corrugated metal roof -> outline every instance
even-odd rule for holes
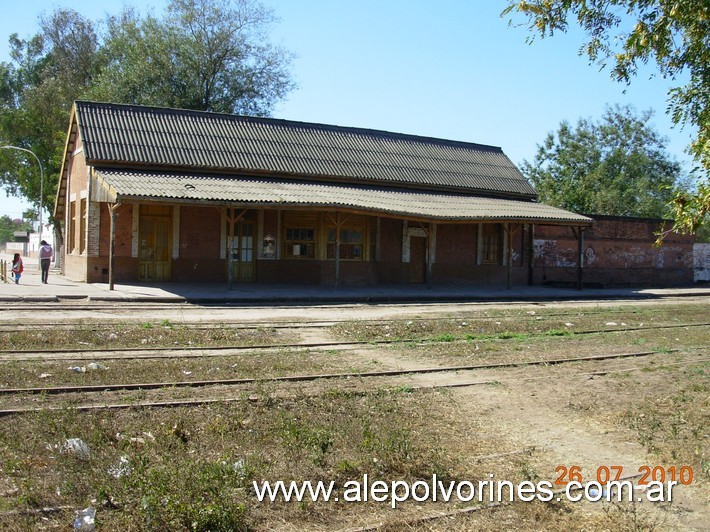
[[[173,168],[307,178],[317,178],[410,187],[446,189],[496,195],[536,198],[534,189],[500,148],[482,145],[363,129],[203,112],[76,101],[77,117],[88,164],[119,165],[147,168]]]
[[[353,209],[365,212],[378,212],[393,215],[455,221],[478,220],[513,220],[535,222],[584,224],[592,222],[589,218],[528,200],[517,200],[435,192],[404,191],[400,189],[349,184],[320,183],[281,179],[225,176],[189,173],[140,171],[97,168],[96,172],[114,191],[118,199],[178,201],[197,201],[219,204],[235,204],[259,206],[304,207],[310,206]]]

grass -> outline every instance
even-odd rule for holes
[[[646,529],[663,526],[658,514],[633,506],[589,506],[564,503],[520,503],[417,525],[410,522],[413,516],[455,510],[462,505],[426,502],[402,504],[398,511],[372,501],[347,505],[343,502],[257,503],[252,482],[267,480],[334,480],[337,486],[364,476],[387,481],[441,480],[487,480],[490,473],[513,482],[552,478],[555,466],[570,461],[551,450],[480,460],[530,446],[513,426],[499,425],[497,413],[505,404],[483,404],[452,391],[422,389],[401,380],[387,388],[365,390],[356,378],[289,387],[287,396],[283,388],[263,382],[242,395],[244,400],[206,406],[79,412],[71,408],[3,418],[0,428],[0,529],[68,528],[77,509],[96,507],[98,530],[332,530],[385,522],[384,530],[479,529],[591,530]],[[678,356],[672,348],[707,347],[707,330],[699,328],[590,335],[571,335],[574,330],[604,326],[612,320],[620,324],[699,322],[698,306],[673,305],[651,311],[647,308],[611,309],[609,315],[592,312],[558,318],[550,309],[485,312],[455,318],[346,323],[333,329],[336,338],[402,339],[411,341],[358,354],[350,351],[242,353],[210,358],[104,361],[108,369],[79,374],[68,371],[69,362],[2,362],[2,386],[254,377],[341,371],[363,372],[383,363],[374,358],[380,351],[395,360],[456,365],[543,359],[656,349],[654,370],[556,385],[553,396],[560,408],[642,444],[654,461],[669,465],[691,464],[702,487],[710,474],[707,428],[708,365],[671,366]],[[207,329],[194,331],[166,320],[95,328],[87,326],[55,336],[39,330],[11,337],[26,346],[193,345],[228,342],[281,342],[284,336],[272,330]],[[69,438],[81,438],[91,451],[85,460],[63,449]],[[482,392],[504,397],[515,391],[515,386],[496,384]],[[548,372],[552,382],[565,383],[563,369],[538,368],[534,371]],[[59,404],[54,396],[21,399],[38,404]],[[145,390],[123,395],[125,403],[146,399]],[[178,390],[174,396],[193,397],[194,390]],[[47,506],[58,510],[49,514],[40,511]]]
[[[117,323],[105,326],[96,326],[89,324],[79,324],[76,328],[70,329],[55,328],[50,330],[41,328],[35,329],[3,332],[0,338],[0,350],[16,351],[42,349],[87,349],[120,348],[162,347],[175,348],[186,347],[247,346],[291,342],[295,337],[276,330],[229,328],[198,328],[187,325],[173,325],[166,319],[159,324],[145,322],[141,324],[125,323]]]
[[[351,321],[333,326],[334,335],[359,341],[398,340],[445,342],[460,340],[514,339],[518,340],[548,336],[571,336],[575,331],[594,330],[615,330],[626,326],[647,327],[655,325],[676,325],[680,320],[691,323],[704,321],[696,305],[675,305],[654,308],[644,307],[597,309],[576,312],[572,310],[569,315],[559,316],[560,309],[544,309],[533,311],[520,310],[471,312],[454,317],[441,319],[429,318],[387,320],[376,323]]]
[[[627,409],[623,417],[623,423],[635,432],[640,443],[661,462],[679,467],[686,465],[691,466],[698,481],[710,481],[710,445],[708,441],[707,411],[710,394],[710,363],[702,363],[691,367],[669,369],[663,372],[660,379],[664,382],[662,394],[655,394],[650,391],[637,390],[642,399]]]
[[[216,357],[202,357],[196,356],[181,358],[95,360],[100,364],[99,369],[90,369],[91,360],[34,361],[0,362],[1,375],[0,382],[4,387],[39,387],[69,385],[88,385],[130,383],[170,382],[206,380],[220,380],[250,378],[264,379],[295,374],[315,374],[348,371],[354,374],[376,369],[377,365],[371,360],[364,360],[345,353],[336,358],[332,354],[310,351],[291,351],[282,350],[275,352],[227,354]],[[73,371],[69,367],[85,367],[85,373]]]
[[[269,480],[334,480],[337,486],[365,476],[387,482],[429,480],[435,473],[440,480],[487,480],[489,471],[514,482],[544,477],[532,457],[516,457],[496,464],[476,465],[472,457],[502,448],[508,443],[475,433],[475,425],[462,426],[451,423],[462,407],[449,393],[399,389],[366,393],[349,393],[335,389],[319,397],[295,397],[287,400],[271,399],[205,407],[92,413],[81,414],[69,409],[56,414],[41,413],[10,418],[0,426],[0,479],[16,491],[0,496],[0,528],[23,530],[41,527],[64,527],[73,521],[74,510],[92,506],[97,509],[97,528],[107,530],[160,530],[239,531],[268,529],[287,523],[293,529],[335,529],[382,520],[390,530],[410,528],[404,517],[457,509],[457,504],[401,503],[399,512],[390,511],[388,504],[365,502],[348,505],[341,502],[258,503],[251,484]],[[501,509],[431,523],[456,529],[487,528],[501,531],[512,524],[561,531],[576,526],[609,526],[613,519],[590,515],[569,504],[516,503]],[[81,438],[91,451],[87,460],[61,450],[67,438]],[[48,515],[35,511],[47,506],[60,509]],[[478,413],[468,406],[471,416]]]
[[[298,521],[308,517],[295,505],[280,503],[259,505],[252,494],[252,479],[353,479],[366,473],[385,479],[419,479],[438,473],[447,476],[457,467],[427,427],[426,416],[420,409],[422,398],[434,409],[448,399],[436,393],[423,396],[394,390],[364,394],[329,394],[321,398],[304,397],[201,407],[80,414],[69,409],[56,414],[42,413],[10,418],[0,426],[0,468],[4,481],[18,490],[12,495],[0,498],[0,511],[60,507],[84,508],[96,499],[99,523],[103,529],[125,529],[137,524],[149,530],[249,530],[277,516]],[[67,438],[80,438],[89,446],[90,456],[86,461],[61,450]],[[20,513],[20,525],[30,528],[43,520],[33,513]],[[0,529],[10,525],[9,517],[0,515]],[[126,464],[123,474],[116,474],[121,463]],[[51,519],[66,520],[72,512]],[[16,438],[18,432],[27,437]]]

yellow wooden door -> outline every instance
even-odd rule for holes
[[[170,252],[171,244],[171,217],[159,216],[141,216],[140,221],[139,273],[139,279],[143,281],[169,281],[171,277],[171,256]]]

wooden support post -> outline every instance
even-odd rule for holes
[[[336,212],[336,218],[335,251],[335,285],[336,289],[339,285],[340,277],[340,258],[341,236],[341,230],[342,224],[340,214],[339,212]]]
[[[227,240],[228,238],[227,247],[227,265],[228,273],[227,271],[228,290],[233,290],[233,255],[234,233],[234,227],[235,221],[234,208],[226,208],[226,217],[228,225]]]
[[[512,238],[514,231],[516,230],[512,228],[510,223],[504,223],[504,229],[505,235],[507,239],[507,250],[508,256],[506,257],[507,261],[507,289],[512,289],[512,274],[513,252],[513,245]]]
[[[110,215],[110,236],[109,259],[109,290],[114,291],[115,273],[115,243],[116,221],[116,212],[120,204],[118,203],[113,204],[109,203],[107,204]]]
[[[434,222],[431,222],[426,230],[427,234],[427,258],[426,281],[429,288],[431,288],[431,285],[433,277],[433,263],[435,259],[435,239],[436,231]]]
[[[577,289],[582,291],[583,285],[583,270],[584,248],[584,237],[585,229],[580,227],[578,231],[578,257],[577,280]]]
[[[534,284],[534,269],[535,267],[534,242],[535,224],[529,224],[529,243],[528,252],[529,256],[528,267],[528,285],[531,286]]]
[[[349,216],[342,217],[340,212],[336,212],[335,217],[328,215],[329,221],[334,224],[335,230],[334,254],[335,276],[334,285],[336,289],[339,286],[340,278],[340,258],[341,236],[341,230]]]

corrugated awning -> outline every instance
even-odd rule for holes
[[[345,209],[399,217],[449,221],[516,221],[534,223],[588,225],[592,223],[592,219],[565,210],[530,201],[398,189],[382,187],[245,177],[138,171],[118,169],[95,169],[95,179],[95,201],[155,201],[260,207]]]

